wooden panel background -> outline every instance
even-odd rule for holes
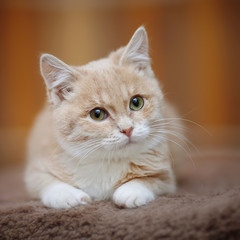
[[[19,162],[23,160],[26,134],[36,114],[42,106],[45,99],[45,87],[39,73],[39,57],[41,53],[47,52],[55,55],[69,64],[78,65],[106,56],[109,52],[127,43],[137,27],[144,24],[149,33],[153,66],[157,76],[163,85],[167,96],[179,109],[182,115],[208,128],[215,127],[225,134],[216,135],[211,141],[232,146],[239,147],[240,103],[240,65],[240,0],[200,0],[192,1],[182,0],[156,1],[152,0],[130,1],[100,1],[96,0],[86,1],[65,0],[61,1],[48,0],[38,1],[23,0],[19,1],[9,0],[0,2],[0,80],[1,86],[0,91],[0,164]]]

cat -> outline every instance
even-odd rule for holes
[[[149,55],[148,37],[145,29],[142,25],[136,31],[127,45],[113,52],[106,58],[91,62],[83,66],[69,66],[51,54],[43,54],[40,59],[40,70],[46,85],[48,100],[44,108],[37,118],[29,138],[28,147],[28,159],[25,176],[26,186],[32,197],[40,199],[45,206],[57,209],[63,209],[100,200],[112,200],[118,207],[129,208],[135,208],[153,201],[157,195],[175,192],[176,184],[171,159],[171,147],[166,128],[174,120],[178,119],[174,109],[166,101],[160,85],[153,72]]]

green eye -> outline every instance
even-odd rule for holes
[[[105,119],[105,117],[106,119],[108,115],[107,115],[106,111],[102,110],[104,109],[97,108],[90,111],[90,116],[93,120],[100,121]]]
[[[140,110],[144,105],[144,99],[140,96],[136,96],[132,98],[131,97],[130,105],[130,109],[136,111]]]

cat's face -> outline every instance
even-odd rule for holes
[[[154,145],[155,141],[153,134],[154,128],[152,127],[156,121],[162,117],[162,93],[154,76],[151,70],[149,62],[133,63],[127,60],[127,50],[122,49],[113,54],[108,58],[93,62],[85,66],[76,68],[65,65],[60,68],[67,68],[66,72],[62,73],[54,72],[55,79],[59,76],[68,80],[60,83],[61,87],[50,89],[49,96],[53,103],[53,116],[55,124],[55,128],[58,139],[62,147],[74,156],[84,158],[92,153],[96,153],[108,158],[110,153],[116,157],[119,153],[122,156],[136,153],[141,151]],[[135,39],[133,38],[129,44]],[[52,69],[48,75],[52,73]],[[143,37],[147,35],[139,36]]]
[[[86,143],[94,145],[94,147],[101,146],[99,149],[119,151],[133,151],[133,148],[153,144],[151,134],[151,125],[157,119],[161,118],[161,100],[162,96],[156,81],[137,74],[133,68],[125,67],[116,67],[113,65],[105,68],[90,71],[86,71],[74,85],[74,94],[70,100],[62,103],[59,107],[55,109],[54,114],[57,130],[62,141],[65,146],[72,146],[76,152]]]

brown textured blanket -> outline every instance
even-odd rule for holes
[[[29,200],[24,191],[24,187],[22,181],[22,168],[14,168],[2,169],[0,172],[0,239],[97,239],[127,239],[131,240],[136,239],[172,239],[176,240],[187,239],[216,240],[227,239],[240,239],[240,152],[214,152],[193,157],[197,165],[196,169],[189,167],[179,176],[179,189],[177,194],[159,197],[154,201],[147,205],[136,209],[119,209],[111,202],[101,201],[67,210],[58,210],[45,208],[39,201]]]

